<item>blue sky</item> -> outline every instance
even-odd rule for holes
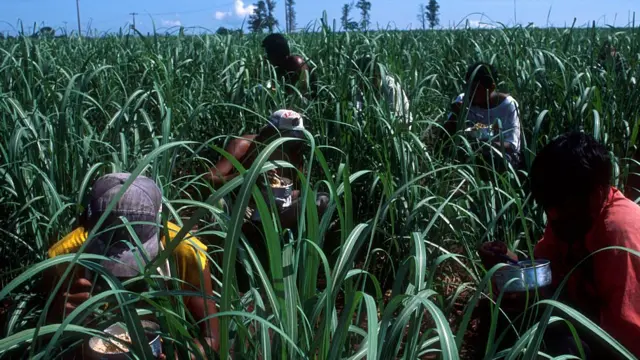
[[[251,0],[184,0],[180,1],[152,0],[80,0],[81,22],[83,31],[89,27],[102,31],[115,30],[122,26],[127,26],[131,20],[130,12],[138,12],[137,27],[144,32],[152,30],[152,18],[158,29],[179,25],[187,27],[202,27],[213,30],[221,26],[238,28],[251,11]],[[559,26],[570,25],[576,16],[578,26],[595,20],[600,25],[627,26],[633,10],[638,11],[638,23],[640,23],[640,0],[515,0],[516,22],[524,25],[532,22],[541,27],[548,25]],[[69,30],[77,28],[76,0],[3,0],[0,6],[0,31],[11,31],[21,19],[30,29],[34,23],[58,28],[66,26]],[[440,0],[441,26],[447,27],[457,24],[467,17],[473,26],[488,26],[487,23],[497,22],[514,24],[514,0]],[[417,27],[416,15],[419,4],[429,0],[370,0],[372,4],[371,18],[374,25],[402,28]],[[297,21],[300,28],[321,17],[323,9],[327,11],[329,19],[339,19],[342,5],[348,0],[327,0],[321,1],[297,0]],[[284,0],[278,0],[277,9],[281,25],[284,26]],[[359,15],[354,9],[352,15],[356,21]]]

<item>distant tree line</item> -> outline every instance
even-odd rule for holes
[[[370,1],[366,0],[356,0],[358,1],[344,4],[341,13],[341,26],[344,31],[368,31],[371,23],[370,14],[372,5]],[[255,9],[248,19],[249,30],[254,33],[263,33],[265,30],[272,34],[280,24],[275,16],[276,0],[260,0],[254,4]],[[437,0],[429,0],[428,5],[420,4],[418,15],[418,20],[421,25],[422,29],[427,29],[427,24],[431,30],[439,25],[439,5]],[[297,25],[296,21],[295,0],[285,0],[285,25],[287,33],[295,31]],[[50,27],[42,27],[39,31],[35,32],[31,37],[47,38],[51,38],[55,37],[55,30]],[[242,33],[242,29],[229,29],[225,27],[220,27],[215,33],[219,35],[226,35]],[[352,17],[351,13],[354,8],[358,9],[360,13],[360,17],[359,21]],[[4,38],[4,35],[0,33],[0,39]],[[181,35],[184,29],[181,28]],[[62,37],[67,36],[64,33]]]
[[[370,1],[364,0],[359,0],[354,4],[353,2],[349,3],[343,5],[342,9],[341,22],[342,29],[345,31],[368,31],[370,24],[370,13],[372,5]],[[355,20],[351,17],[351,12],[355,6],[360,12],[360,20],[359,22]]]
[[[439,9],[440,7],[437,0],[430,0],[426,7],[424,4],[420,4],[417,17],[420,24],[423,30],[426,30],[428,24],[430,29],[433,29],[440,24],[439,17]]]
[[[267,31],[272,34],[280,24],[275,15],[276,0],[261,0],[254,4],[255,10],[248,20],[249,30],[254,33],[260,33]],[[285,0],[285,28],[286,32],[291,32],[295,31],[297,25],[296,21],[295,0]]]

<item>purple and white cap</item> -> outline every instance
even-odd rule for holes
[[[284,131],[302,131],[305,129],[302,115],[297,112],[290,110],[283,109],[275,112],[270,116],[269,121],[270,124],[279,130]]]
[[[96,233],[96,235],[87,246],[86,252],[103,255],[112,259],[102,261],[101,265],[116,277],[132,277],[138,275],[140,267],[146,265],[146,258],[150,261],[156,257],[160,251],[159,236],[160,231],[159,218],[162,202],[162,192],[154,181],[144,176],[138,176],[125,191]],[[108,206],[115,198],[131,174],[127,173],[112,173],[99,178],[93,185],[87,211],[88,226],[94,225],[103,214]],[[127,228],[123,226],[122,218],[126,218],[133,230],[142,245],[142,249],[136,245],[132,235]]]

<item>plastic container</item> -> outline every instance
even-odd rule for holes
[[[541,259],[533,261],[529,260],[519,261],[518,266],[514,265],[509,265],[498,270],[494,275],[494,281],[499,291],[510,292],[523,292],[537,288],[541,288],[550,285],[552,281],[552,275],[550,265],[550,261]],[[509,283],[512,279],[513,281]]]

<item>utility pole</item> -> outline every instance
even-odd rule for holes
[[[285,7],[284,5],[285,11],[285,32],[288,33],[290,32],[289,15],[288,7],[285,2]]]
[[[77,16],[78,34],[79,37],[81,37],[81,26],[80,13],[79,0],[76,0]]]
[[[136,30],[136,23],[135,16],[139,14],[135,12],[133,12],[129,14],[132,15],[133,19],[132,26],[131,24],[131,29]]]

